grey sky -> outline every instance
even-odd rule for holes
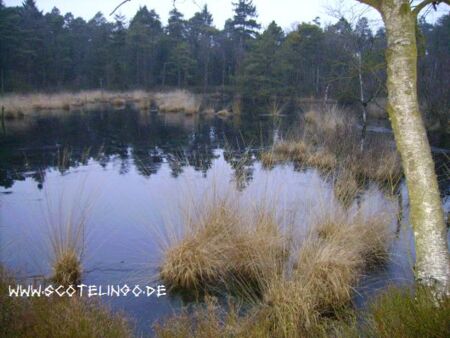
[[[358,3],[354,0],[254,0],[259,15],[258,20],[266,27],[273,19],[286,30],[290,30],[294,22],[310,22],[319,16],[322,23],[328,23],[336,21],[333,17],[328,15],[330,8],[340,8],[342,13],[350,19],[362,14],[370,18],[373,26],[379,26],[381,21],[378,15],[372,10]],[[110,19],[107,15],[123,0],[35,0],[38,8],[47,12],[56,6],[62,13],[71,12],[76,16],[80,16],[87,20],[91,18],[100,11]],[[206,3],[213,16],[216,27],[222,28],[226,19],[232,17],[232,9],[231,0],[176,0],[177,7],[188,19]],[[134,15],[139,7],[145,5],[150,9],[155,9],[165,24],[167,21],[168,13],[172,8],[173,0],[132,0],[121,7],[119,13],[126,16],[128,20]],[[426,17],[433,22],[438,16],[443,14],[448,8],[440,8],[439,13],[431,13]],[[10,6],[20,5],[23,0],[4,0],[5,5]]]

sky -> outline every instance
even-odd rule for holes
[[[292,30],[296,23],[307,22],[312,22],[316,17],[320,17],[322,24],[334,23],[338,14],[343,14],[348,20],[353,21],[359,16],[364,15],[368,17],[373,28],[383,25],[379,15],[373,10],[352,0],[253,0],[258,12],[258,21],[262,24],[263,28],[268,26],[273,20],[287,31]],[[109,19],[114,19],[108,15],[123,0],[36,0],[37,7],[45,12],[49,12],[55,5],[63,14],[70,12],[76,16],[81,16],[87,21],[100,11]],[[176,5],[179,11],[189,18],[206,4],[214,19],[214,25],[218,28],[223,28],[225,20],[233,16],[231,0],[176,0]],[[173,0],[132,0],[123,5],[118,12],[130,20],[141,6],[146,6],[150,9],[154,9],[160,16],[164,24],[167,22],[168,14],[173,7]],[[444,5],[437,13],[430,12],[427,16],[427,20],[433,22],[449,8]],[[13,6],[21,5],[22,0],[4,0],[4,5]]]

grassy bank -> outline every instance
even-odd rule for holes
[[[10,94],[0,98],[0,107],[4,107],[5,117],[10,118],[17,118],[40,112],[51,111],[88,110],[97,108],[106,105],[118,109],[124,108],[127,103],[141,110],[156,109],[161,112],[180,112],[188,114],[194,114],[199,112],[202,101],[202,96],[183,90],[178,90],[166,92],[148,92],[139,90],[124,92],[116,92],[96,90],[73,93],[43,94],[32,94],[20,95]]]

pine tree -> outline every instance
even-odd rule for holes
[[[160,45],[163,35],[162,25],[158,14],[153,10],[148,10],[145,6],[140,8],[131,22],[128,31],[127,41],[128,51],[128,61],[131,83],[135,86],[141,86],[148,87],[156,84],[158,75],[155,71],[162,66],[159,56]]]
[[[234,12],[235,13],[231,23],[233,30],[234,52],[235,72],[239,77],[240,70],[245,54],[249,47],[249,42],[256,37],[261,26],[256,22],[255,18],[257,17],[256,8],[253,4],[253,0],[240,0],[237,2],[233,2]]]
[[[244,64],[242,76],[239,79],[239,85],[243,94],[249,97],[256,97],[267,100],[270,96],[282,94],[282,85],[281,68],[279,55],[279,51],[284,39],[284,34],[281,28],[273,21],[264,32],[257,39],[253,45]]]

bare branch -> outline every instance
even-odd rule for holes
[[[130,0],[125,0],[117,6],[110,14],[111,17],[120,7],[126,3],[132,1]]]
[[[413,10],[413,14],[417,16],[420,12],[423,9],[427,6],[432,4],[433,6],[434,7],[435,7],[441,3],[443,3],[449,5],[450,5],[450,0],[424,0],[415,6]]]

